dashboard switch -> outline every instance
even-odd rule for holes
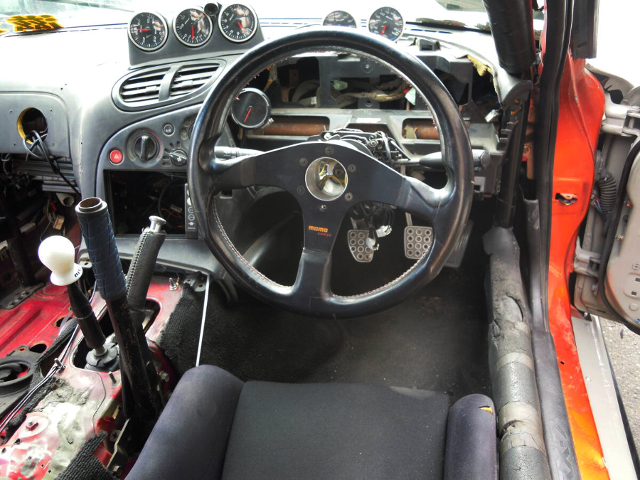
[[[123,160],[123,154],[120,150],[116,149],[114,149],[110,151],[109,156],[110,161],[114,164],[120,164]]]
[[[198,227],[195,218],[194,210],[191,201],[188,189],[188,184],[185,184],[185,206],[187,217],[185,223],[185,234],[186,238],[191,239],[198,239]]]
[[[138,159],[145,162],[151,160],[155,158],[158,152],[158,144],[155,138],[151,135],[143,134],[138,137],[135,141],[133,146],[134,154]]]

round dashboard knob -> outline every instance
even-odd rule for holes
[[[153,159],[157,156],[158,152],[158,144],[156,139],[152,136],[148,134],[142,134],[134,141],[133,150],[134,156],[138,159],[145,162]]]

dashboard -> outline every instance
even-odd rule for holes
[[[410,22],[395,7],[380,7],[361,19],[346,10],[331,11],[323,18],[260,18],[250,5],[236,3],[225,5],[212,4],[170,12],[136,12],[128,24],[68,28],[34,33],[7,33],[0,36],[4,67],[0,73],[0,152],[17,173],[29,175],[42,184],[43,191],[70,192],[70,187],[43,162],[25,154],[25,135],[34,130],[46,134],[45,142],[63,174],[87,196],[100,195],[110,203],[119,247],[124,258],[131,254],[138,233],[150,214],[160,213],[168,219],[169,236],[158,261],[177,268],[200,268],[214,273],[220,269],[202,241],[189,209],[185,183],[191,133],[197,113],[211,85],[247,50],[267,39],[279,37],[295,30],[314,27],[355,28],[385,37],[429,65],[439,77],[458,104],[468,129],[473,149],[479,153],[475,171],[475,200],[482,201],[499,193],[502,164],[513,123],[512,115],[531,90],[530,82],[511,76],[499,67],[493,41],[490,34]],[[440,151],[438,128],[429,110],[401,78],[371,60],[337,52],[294,56],[260,73],[236,98],[221,145],[231,152],[235,149],[266,150],[297,143],[333,130],[350,129],[368,133],[381,132],[395,143],[416,169],[412,175],[438,183],[445,176],[437,156]],[[38,61],[24,61],[36,52]]]

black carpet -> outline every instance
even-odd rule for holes
[[[444,270],[430,285],[401,305],[370,317],[348,320],[316,320],[282,311],[259,302],[245,294],[238,306],[226,307],[218,291],[211,291],[201,359],[201,363],[217,365],[241,379],[286,382],[352,382],[422,389],[449,393],[454,400],[471,393],[490,394],[487,354],[486,308],[482,281],[484,270],[478,267],[478,259],[473,257],[459,270]],[[180,375],[194,366],[200,326],[202,296],[188,289],[170,321],[161,343]]]
[[[421,389],[449,393],[454,401],[467,394],[479,393],[491,396],[487,354],[487,322],[484,283],[487,260],[482,248],[482,225],[491,226],[491,206],[480,202],[471,213],[476,225],[460,270],[444,269],[436,279],[401,305],[369,317],[347,320],[318,320],[286,312],[259,302],[249,295],[241,292],[239,305],[227,307],[215,287],[211,292],[200,363],[219,366],[241,379],[283,382],[350,382]],[[332,281],[332,289],[341,294],[350,294],[383,284],[387,277],[393,278],[406,267],[401,247],[391,237],[379,250],[371,264],[358,264],[351,258],[345,242],[338,242],[334,255],[334,273],[341,268]],[[179,374],[194,366],[200,329],[202,296],[188,289],[170,320],[161,343]],[[390,237],[401,235],[402,228],[395,228]]]

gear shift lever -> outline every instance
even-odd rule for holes
[[[105,345],[105,337],[102,331],[89,302],[81,291],[76,282],[82,276],[82,268],[74,263],[75,253],[74,247],[70,240],[62,236],[52,236],[43,241],[38,250],[38,255],[42,263],[53,272],[49,278],[54,285],[66,286],[72,310],[82,331],[87,345],[91,350],[87,355],[85,368],[96,371],[112,371],[118,369],[118,350],[115,344]]]

